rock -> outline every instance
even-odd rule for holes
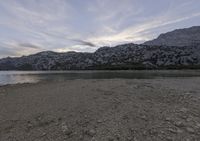
[[[91,129],[90,131],[89,129],[89,134],[90,136],[94,136],[96,133],[97,132],[93,129]]]
[[[72,130],[64,123],[63,122],[61,126],[62,132],[66,135],[71,135],[72,134]]]
[[[172,133],[177,134],[177,130],[173,129],[174,128],[169,128],[168,131]]]
[[[83,140],[84,138],[83,134],[82,136],[81,134],[79,137],[80,140]]]
[[[196,123],[196,127],[199,128],[200,128],[200,123]]]
[[[97,123],[102,123],[104,121],[100,120],[97,120]]]
[[[189,127],[188,128],[187,126],[186,131],[190,133],[195,133],[195,130],[193,128]]]
[[[115,138],[118,140],[120,140],[120,134],[115,134]]]
[[[97,141],[94,137],[90,140],[93,141]]]
[[[179,29],[163,34],[161,34],[158,38],[151,41],[148,41],[143,44],[147,45],[156,45],[161,46],[159,45],[174,46],[181,46],[179,47],[186,46],[192,46],[200,44],[200,26],[195,26],[193,27],[181,29]]]
[[[87,130],[87,128],[84,132],[85,134],[90,136],[93,137],[96,133],[97,132],[93,129]]]
[[[127,141],[132,141],[132,137],[127,137]]]
[[[116,139],[113,137],[108,137],[108,139],[106,140],[110,141],[114,141]]]
[[[45,132],[43,133],[42,133],[41,137],[43,137],[47,135]]]
[[[181,107],[180,112],[186,113],[188,110],[187,108],[182,108]]]
[[[170,117],[166,117],[165,120],[166,121],[171,121],[171,118]]]
[[[184,141],[192,141],[192,139],[188,138]]]
[[[147,117],[144,115],[143,114],[140,118],[146,121],[147,121]]]
[[[174,141],[174,139],[173,138],[168,136],[167,138],[166,136],[166,140],[169,141]]]
[[[193,121],[193,117],[189,116],[186,120],[188,122],[189,122]]]
[[[173,124],[175,124],[175,126],[179,127],[183,127],[184,125],[183,121],[177,121]]]

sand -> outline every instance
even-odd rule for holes
[[[86,80],[71,80],[60,82],[41,82],[34,84],[21,84],[4,86],[0,87],[0,141],[196,141],[200,140],[200,78],[171,78],[167,79],[130,79]]]

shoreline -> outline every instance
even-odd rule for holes
[[[81,79],[85,80],[96,79],[157,79],[164,78],[162,79],[171,78],[179,78],[200,77],[200,70],[140,70],[142,71],[136,70],[122,70],[112,71],[104,70],[106,71],[100,70],[98,71],[7,71],[0,71],[0,87],[6,85],[20,84],[27,83],[37,83],[41,81],[61,81],[72,80]]]
[[[87,79],[71,80],[56,82],[41,82],[33,84],[17,84],[4,86],[0,86],[0,140],[18,140],[25,141],[38,140],[42,141],[51,140],[61,141],[65,140],[70,141],[86,141],[91,140],[106,141],[117,140],[121,141],[136,140],[162,141],[173,140],[179,141],[186,140],[199,140],[200,138],[200,89],[198,84],[200,84],[200,78],[185,78],[181,79],[177,78],[163,79]]]

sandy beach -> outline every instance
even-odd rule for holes
[[[200,140],[200,78],[191,78],[147,79],[126,79],[70,80],[59,82],[41,82],[34,84],[23,84],[9,85],[0,87],[0,141],[196,141]]]

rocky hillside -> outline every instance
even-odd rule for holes
[[[103,47],[99,49],[93,53],[85,53],[71,52],[63,53],[47,52],[43,52],[29,56],[25,56],[17,58],[5,58],[0,60],[0,70],[73,70],[96,69],[171,69],[194,68],[200,68],[200,46],[187,46],[183,47],[165,46],[153,46],[130,44],[126,44],[110,48],[111,47]]]
[[[92,53],[69,52],[65,53],[59,53],[47,51],[48,52],[43,52],[29,56],[25,56],[17,58],[8,58],[0,59],[0,70],[71,70],[100,69],[179,69],[188,68],[193,69],[197,68],[200,69],[200,26],[193,27],[184,29],[179,29],[165,34],[161,34],[157,39],[147,42],[142,45],[130,44],[125,44],[110,48],[111,47],[105,47],[99,48],[96,52]]]
[[[166,34],[161,34],[158,38],[151,41],[146,42],[143,44],[148,45],[159,45],[176,46],[195,46],[200,44],[200,26],[196,26],[192,27],[183,29],[178,29],[171,32],[165,33]]]

